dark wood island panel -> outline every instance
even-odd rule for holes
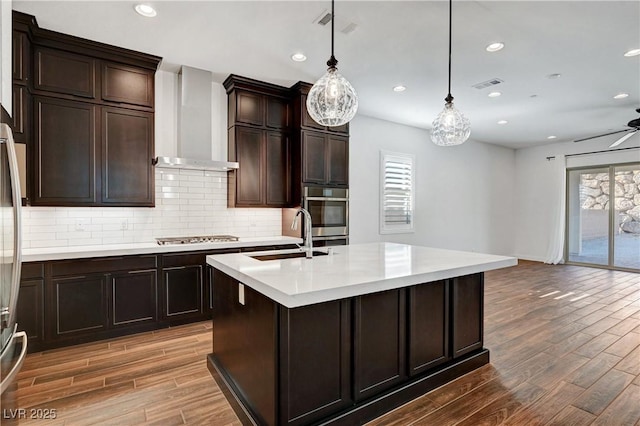
[[[362,424],[435,388],[489,362],[489,351],[482,347],[483,273],[476,274],[294,308],[287,308],[215,268],[213,274],[213,353],[208,356],[209,370],[244,424],[271,425],[345,425]]]

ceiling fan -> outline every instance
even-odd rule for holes
[[[628,129],[620,130],[595,136],[574,140],[574,142],[580,142],[611,135],[621,133],[627,133],[621,137],[609,146],[611,148],[615,147],[621,144],[632,136],[640,131],[640,117],[627,122]],[[640,107],[635,111],[640,113]]]

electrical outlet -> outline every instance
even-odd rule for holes
[[[128,219],[123,219],[121,222],[120,226],[120,230],[128,230]]]
[[[76,219],[75,224],[75,230],[78,231],[86,231],[87,219]]]
[[[239,283],[238,286],[238,302],[243,305],[245,305],[245,300],[244,285]]]

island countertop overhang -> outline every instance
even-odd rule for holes
[[[441,280],[517,265],[517,258],[511,257],[392,243],[369,243],[332,247],[333,255],[318,256],[311,259],[299,258],[263,261],[251,257],[261,253],[213,255],[207,256],[208,264],[288,308],[298,307]]]

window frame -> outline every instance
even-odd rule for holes
[[[379,233],[384,235],[387,234],[393,234],[414,233],[415,213],[415,199],[416,195],[415,186],[415,155],[411,154],[380,150],[380,179],[379,202]],[[388,162],[404,163],[410,165],[410,188],[409,197],[410,195],[409,223],[403,224],[391,224],[386,221],[385,206],[386,197],[385,196],[385,184],[387,179],[386,166]]]

